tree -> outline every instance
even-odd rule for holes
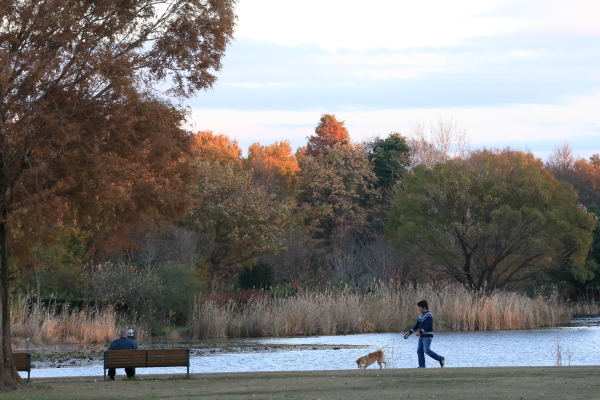
[[[511,150],[497,151],[482,150],[474,153],[468,160],[453,160],[430,169],[418,165],[406,179],[406,189],[398,192],[388,223],[388,233],[397,245],[412,250],[416,260],[425,269],[442,272],[447,276],[477,290],[485,288],[491,290],[528,279],[541,271],[559,267],[563,260],[567,260],[570,275],[583,282],[594,277],[585,260],[591,241],[591,231],[595,224],[594,218],[576,204],[576,196],[569,185],[558,181],[542,168],[542,162],[531,154]]]
[[[287,221],[287,207],[259,188],[254,186],[249,172],[206,162],[198,161],[196,165],[197,171],[197,179],[194,196],[195,201],[185,224],[198,234],[198,248],[203,262],[207,264],[211,288],[215,290],[218,278],[233,275],[238,269],[255,261],[264,254],[282,249],[282,229]]]
[[[593,240],[592,245],[588,254],[588,262],[592,263],[595,267],[596,271],[600,272],[600,208],[594,204],[589,207],[588,211],[594,214],[596,218],[596,224],[595,228],[593,232]],[[597,273],[595,279],[600,285],[600,274]]]
[[[345,145],[349,143],[349,135],[347,129],[344,125],[344,121],[338,121],[334,115],[328,114],[323,114],[318,125],[315,130],[315,135],[310,136],[308,142],[306,150],[308,154],[314,156],[325,153],[332,147],[337,144]]]
[[[268,187],[273,191],[281,191],[284,189],[290,189],[296,181],[299,166],[295,156],[292,152],[291,143],[287,140],[278,141],[268,146],[262,146],[257,142],[252,144],[248,150],[248,157],[246,161],[247,168],[253,170],[254,179],[261,186]]]
[[[189,145],[189,135],[179,127],[186,114],[161,98],[162,93],[185,98],[212,86],[227,45],[232,38],[235,16],[233,12],[234,0],[174,0],[167,3],[161,0],[113,0],[91,1],[51,0],[4,0],[0,4],[0,308],[2,313],[0,359],[0,389],[15,388],[20,379],[13,365],[10,343],[7,249],[7,223],[13,213],[23,210],[49,218],[69,200],[85,215],[100,207],[110,211],[112,217],[132,217],[143,212],[181,213],[185,206],[185,196],[178,196],[185,188],[190,175],[185,150]]]
[[[306,155],[300,159],[300,169],[298,187],[298,205],[305,218],[305,223],[311,231],[313,238],[329,244],[333,236],[342,234],[361,235],[367,235],[370,220],[373,215],[377,211],[375,207],[380,203],[381,193],[377,189],[377,177],[373,172],[372,167],[362,146],[351,144],[347,145],[337,144],[330,148],[327,153],[323,153],[316,156]]]
[[[200,131],[194,137],[194,146],[195,156],[200,160],[224,166],[230,166],[241,167],[242,162],[241,157],[242,153],[241,149],[236,141],[223,134],[215,134],[211,131]]]
[[[445,120],[438,116],[436,123],[431,124],[428,135],[425,122],[419,121],[412,125],[410,134],[408,136],[407,142],[411,150],[411,156],[410,165],[414,166],[422,164],[429,168],[433,168],[437,163],[443,163],[453,158],[465,158],[469,152],[469,139],[465,130],[459,128],[458,124],[452,118]]]
[[[283,243],[284,251],[274,254],[272,253],[265,256],[266,261],[275,267],[275,273],[277,281],[287,282],[299,289],[300,283],[305,284],[315,284],[324,278],[323,271],[317,261],[318,250],[318,245],[311,237],[307,229],[302,226],[295,226],[285,231],[283,237]]]
[[[410,163],[410,149],[405,140],[399,133],[391,133],[386,139],[377,138],[367,144],[368,152],[368,158],[373,164],[373,172],[377,175],[379,182],[379,186],[386,188],[391,188],[401,182],[403,176],[408,170]]]
[[[598,155],[592,156],[589,161],[582,158],[576,159],[569,144],[564,142],[554,150],[550,155],[548,161],[544,166],[558,179],[570,183],[574,188],[578,195],[579,202],[587,207],[600,204],[600,164],[598,161]]]

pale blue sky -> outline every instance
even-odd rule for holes
[[[214,130],[236,139],[243,148],[256,141],[266,144],[285,139],[291,140],[294,147],[302,146],[313,132],[321,114],[330,112],[345,122],[354,141],[361,141],[377,135],[385,137],[391,132],[407,133],[414,121],[434,122],[438,118],[455,120],[470,136],[474,146],[509,146],[530,150],[544,159],[555,146],[567,141],[582,158],[600,152],[600,23],[600,1],[568,0],[529,0],[524,3],[510,0],[483,1],[459,0],[455,1],[429,0],[416,3],[403,0],[372,0],[367,4],[336,0],[307,0],[292,4],[279,0],[240,0],[237,10],[239,18],[236,39],[227,52],[218,81],[213,89],[187,102],[192,110],[194,130]]]

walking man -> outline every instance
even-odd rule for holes
[[[416,334],[419,338],[417,350],[418,358],[419,368],[425,368],[425,354],[439,362],[441,367],[444,367],[445,363],[445,358],[431,350],[430,346],[433,338],[433,315],[429,310],[427,301],[423,300],[416,303],[420,314],[414,327],[406,333],[405,338],[406,338],[416,331]]]
[[[119,332],[119,338],[112,341],[107,350],[127,350],[138,349],[136,342],[132,339],[127,337],[128,329],[121,329]],[[126,367],[125,372],[128,378],[135,378],[135,367]],[[116,373],[116,368],[109,368],[108,373],[109,379],[114,381]]]

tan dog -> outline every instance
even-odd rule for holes
[[[369,354],[361,357],[355,361],[359,368],[365,369],[375,362],[377,362],[381,370],[383,364],[387,365],[384,352],[382,350],[378,350]]]

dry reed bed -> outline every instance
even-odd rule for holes
[[[574,315],[579,316],[600,315],[600,303],[592,301],[578,301],[580,302],[575,302],[570,305],[570,309]]]
[[[349,291],[301,292],[293,296],[271,299],[267,297],[253,298],[246,305],[225,304],[216,300],[207,300],[199,295],[194,302],[194,309],[188,324],[188,337],[199,339],[237,337],[274,337],[321,334],[325,335],[355,333],[386,332],[403,332],[413,325],[417,315],[416,302],[425,298],[436,317],[436,331],[510,330],[538,328],[569,324],[573,311],[583,314],[585,310],[598,312],[598,307],[592,308],[581,305],[576,309],[559,302],[556,297],[532,299],[514,292],[497,291],[490,294],[473,293],[459,285],[446,285],[440,288],[423,285],[415,287],[405,287],[400,289],[382,288],[367,295]],[[109,343],[121,327],[135,327],[137,339],[143,341],[149,339],[149,330],[142,321],[124,319],[111,307],[102,309],[86,308],[79,310],[70,309],[68,305],[54,305],[46,306],[33,302],[28,297],[19,297],[13,304],[11,315],[11,328],[13,336],[20,342],[29,336],[35,344],[74,343]]]
[[[507,330],[528,329],[569,324],[572,315],[568,307],[559,303],[556,297],[532,299],[518,293],[497,291],[490,294],[475,294],[459,285],[447,285],[439,289],[424,285],[416,287],[406,287],[399,290],[383,288],[369,295],[363,295],[349,291],[302,292],[290,297],[270,299],[264,297],[251,299],[246,305],[223,304],[213,300],[205,301],[197,300],[190,323],[190,335],[198,339],[234,337],[272,337],[323,334],[321,335],[379,332],[403,332],[414,324],[417,315],[416,302],[425,298],[436,317],[436,331]]]
[[[20,341],[30,337],[33,344],[76,343],[106,343],[114,339],[119,329],[123,327],[135,326],[118,315],[116,311],[112,308],[96,309],[98,308],[71,309],[68,304],[46,306],[42,304],[34,302],[29,297],[20,297],[12,302],[11,315],[11,331],[13,339]],[[145,330],[137,328],[136,337],[143,339]]]

